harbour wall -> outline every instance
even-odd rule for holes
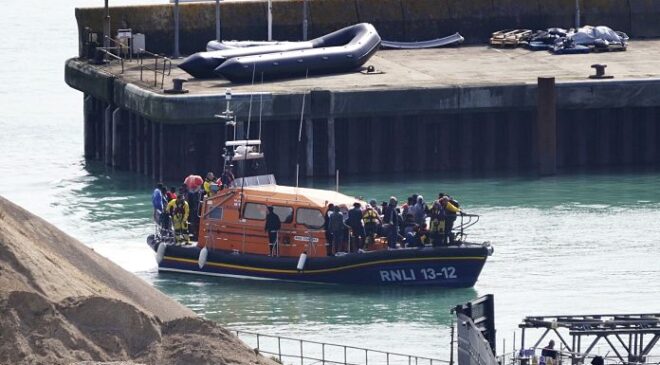
[[[554,83],[554,79],[540,79],[538,84],[451,86],[377,90],[333,91],[318,89],[305,93],[262,93],[254,95],[251,129],[254,137],[258,127],[256,110],[261,109],[263,147],[268,160],[268,167],[281,180],[294,180],[296,161],[300,163],[302,176],[332,176],[338,168],[342,175],[381,173],[479,173],[496,171],[554,173],[559,169],[578,169],[598,167],[657,166],[660,156],[660,79],[626,80],[604,80]],[[225,135],[223,124],[212,116],[224,109],[224,95],[165,95],[151,91],[99,70],[83,61],[72,59],[67,62],[65,75],[68,85],[84,92],[85,156],[120,169],[133,171],[161,180],[177,180],[190,173],[221,170],[221,149]],[[232,106],[240,120],[246,121],[250,111],[250,94],[233,95]],[[303,97],[305,104],[301,143],[297,143]]]
[[[569,0],[377,0],[309,0],[307,14],[309,39],[360,22],[373,23],[383,39],[398,41],[416,41],[437,38],[459,32],[465,37],[467,43],[485,43],[493,31],[509,28],[544,29],[550,27],[572,27],[575,23],[575,0]],[[605,25],[626,32],[633,38],[660,37],[660,0],[580,0],[580,24]],[[118,28],[127,28],[145,34],[147,51],[172,55],[174,34],[173,4],[157,5],[121,6],[110,8],[111,34],[115,35]],[[221,38],[227,40],[262,40],[267,38],[267,1],[236,1],[226,0],[221,2]],[[204,49],[207,42],[215,37],[215,3],[180,4],[180,52],[190,54]],[[275,0],[273,4],[273,38],[279,40],[302,40],[303,0]],[[86,27],[96,32],[103,32],[104,8],[77,8],[75,13],[78,24],[81,51]]]

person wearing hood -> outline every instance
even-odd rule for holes
[[[410,208],[410,212],[413,216],[416,223],[421,226],[425,222],[427,211],[428,213],[428,207],[424,201],[423,196],[419,195],[415,204]]]

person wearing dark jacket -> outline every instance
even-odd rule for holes
[[[395,197],[391,197],[388,205],[384,208],[383,213],[383,229],[388,241],[388,246],[392,249],[396,248],[400,225],[400,218],[397,212],[397,200]]]
[[[362,220],[362,216],[361,203],[355,202],[352,209],[348,213],[347,223],[350,227],[354,244],[351,247],[351,251],[355,252],[359,249],[363,249],[363,247],[365,236],[365,228]]]
[[[335,254],[340,251],[344,251],[344,233],[346,228],[350,228],[344,223],[344,217],[340,210],[339,206],[334,206],[334,209],[332,213],[329,217],[328,228],[331,233],[332,239],[332,253]]]
[[[269,245],[269,255],[273,256],[276,251],[277,240],[278,232],[281,228],[281,222],[279,216],[274,212],[274,208],[271,206],[267,207],[268,211],[266,216],[265,229],[268,235]]]

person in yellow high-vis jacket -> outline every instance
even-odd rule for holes
[[[175,233],[175,239],[177,243],[185,242],[189,243],[188,220],[190,211],[188,203],[184,198],[183,194],[179,194],[176,199],[169,202],[167,208],[167,212],[171,215]]]
[[[444,233],[443,244],[453,244],[454,238],[452,231],[453,225],[457,215],[461,214],[461,210],[453,204],[448,196],[443,196],[439,201],[441,206],[444,213]]]

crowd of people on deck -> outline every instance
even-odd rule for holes
[[[158,227],[159,234],[163,236],[173,235],[176,243],[189,243],[191,238],[196,241],[199,223],[199,209],[204,198],[212,195],[225,188],[233,186],[235,177],[232,171],[232,166],[228,164],[220,178],[216,179],[213,172],[209,172],[203,180],[197,181],[189,181],[188,179],[179,187],[170,186],[168,190],[162,182],[157,184],[152,194],[152,204],[154,212],[153,218]]]
[[[380,206],[373,199],[363,207],[361,203],[355,202],[350,210],[344,213],[340,207],[334,204],[329,204],[325,215],[324,228],[328,244],[328,255],[334,255],[339,252],[359,252],[363,250],[367,250],[377,237],[384,237],[390,249],[401,247],[422,247],[426,245],[439,246],[453,244],[456,238],[453,232],[453,226],[458,216],[463,214],[458,202],[445,193],[440,193],[437,199],[428,205],[422,196],[417,194],[408,197],[407,202],[400,206],[396,197],[391,197],[388,202],[383,201]]]
[[[453,226],[458,216],[463,214],[458,202],[445,193],[440,193],[434,202],[427,203],[421,195],[414,194],[408,198],[406,203],[399,205],[397,198],[393,197],[379,205],[372,199],[364,206],[359,202],[354,202],[352,209],[330,203],[325,213],[323,226],[328,244],[328,255],[334,255],[340,252],[357,252],[370,249],[377,237],[384,237],[390,250],[400,247],[422,247],[426,245],[439,246],[453,244],[456,238],[453,232]],[[172,186],[166,188],[162,183],[158,183],[152,194],[153,218],[158,227],[160,236],[173,236],[177,244],[190,242],[191,238],[195,241],[199,225],[199,210],[205,197],[214,195],[220,190],[233,186],[235,179],[230,164],[217,180],[213,172],[209,172],[203,180],[199,176],[194,182],[187,179],[179,188]],[[268,207],[265,224],[271,256],[276,248],[278,232],[281,227],[281,221],[273,211],[273,207]]]

